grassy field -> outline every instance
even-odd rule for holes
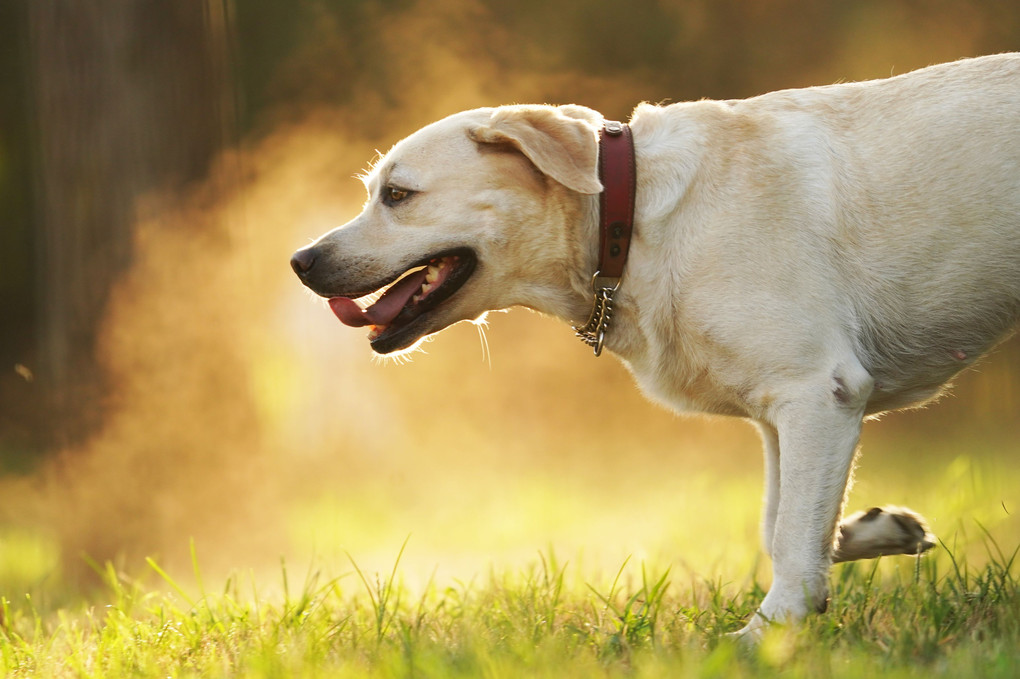
[[[598,481],[603,472],[567,482],[561,474],[478,477],[459,492],[435,478],[414,498],[377,485],[329,496],[312,494],[289,507],[292,550],[274,565],[247,566],[244,558],[226,549],[230,569],[218,571],[216,549],[190,546],[190,563],[170,565],[158,559],[92,565],[100,585],[89,589],[62,569],[57,547],[41,533],[0,529],[0,677],[759,677],[1020,677],[1020,524],[1015,507],[1020,474],[987,450],[978,458],[941,459],[937,448],[924,449],[935,460],[921,476],[909,460],[912,449],[893,435],[873,445],[874,459],[851,495],[851,508],[901,498],[930,517],[943,543],[922,559],[895,557],[834,567],[830,609],[795,629],[775,627],[757,648],[745,648],[725,635],[740,628],[768,589],[769,569],[756,541],[760,470],[722,473],[641,466]],[[905,459],[882,461],[885,446],[902,450]],[[959,441],[945,441],[947,449],[959,450]]]
[[[3,602],[0,667],[5,676],[134,677],[242,676],[491,677],[740,677],[744,676],[839,677],[1015,677],[1020,669],[1020,590],[1015,557],[988,541],[989,558],[982,568],[969,567],[944,546],[937,555],[890,571],[876,563],[841,566],[834,571],[832,600],[828,614],[812,617],[799,629],[775,628],[757,648],[746,648],[724,636],[739,627],[764,594],[757,582],[746,592],[730,596],[717,582],[674,582],[674,574],[647,564],[626,563],[611,580],[592,584],[576,579],[569,566],[546,554],[519,572],[490,574],[482,582],[431,584],[414,593],[400,583],[399,563],[388,575],[364,573],[353,561],[346,576],[330,579],[312,571],[298,577],[281,566],[282,596],[266,597],[244,578],[232,577],[215,591],[206,590],[197,566],[191,582],[184,586],[150,562],[164,587],[143,586],[106,567],[104,591],[94,601],[47,608],[28,598]]]
[[[774,628],[757,648],[745,648],[725,635],[740,628],[769,588],[769,565],[756,544],[761,475],[757,466],[727,460],[696,468],[692,461],[634,460],[581,467],[483,472],[462,462],[457,475],[446,471],[404,482],[392,479],[335,492],[309,492],[267,510],[287,516],[285,531],[269,542],[290,546],[284,558],[258,565],[232,546],[184,539],[184,561],[167,557],[91,565],[100,584],[90,589],[68,572],[58,544],[41,532],[0,527],[0,676],[9,677],[813,677],[1020,677],[1020,516],[1016,510],[1020,474],[1009,461],[1011,438],[953,457],[964,448],[963,439],[900,439],[894,431],[873,441],[849,504],[853,509],[898,499],[927,515],[943,543],[922,559],[895,557],[834,567],[830,608],[796,629]],[[754,449],[753,437],[736,438],[734,447]]]

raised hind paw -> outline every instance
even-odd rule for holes
[[[919,555],[935,545],[936,538],[921,515],[907,508],[891,506],[885,506],[857,512],[845,518],[839,525],[839,536],[832,562],[842,562],[897,554]]]

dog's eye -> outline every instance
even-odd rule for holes
[[[407,190],[392,186],[388,186],[383,189],[382,196],[382,200],[386,205],[391,206],[407,199],[414,192]]]

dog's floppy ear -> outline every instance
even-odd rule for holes
[[[577,106],[504,106],[494,110],[488,124],[473,126],[468,131],[470,138],[481,144],[509,144],[517,148],[543,173],[570,189],[585,194],[598,194],[603,188],[598,178],[598,139],[597,126],[589,119],[597,113]]]

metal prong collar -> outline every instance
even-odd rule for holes
[[[583,326],[574,326],[576,336],[593,349],[596,356],[600,356],[603,348],[606,333],[611,324],[613,308],[613,296],[620,284],[620,278],[602,276],[600,272],[596,272],[592,278],[593,308],[587,323]]]

